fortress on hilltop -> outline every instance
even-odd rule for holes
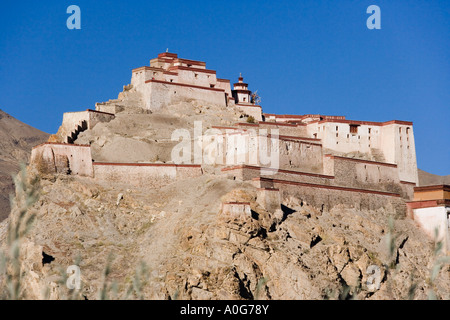
[[[211,125],[222,134],[248,138],[252,130],[277,129],[277,146],[270,150],[276,151],[279,157],[279,168],[268,168],[264,174],[262,161],[250,162],[251,153],[232,164],[217,160],[215,174],[241,181],[247,181],[255,186],[258,204],[270,211],[279,209],[283,200],[292,195],[321,210],[332,207],[339,204],[363,210],[387,210],[398,216],[407,214],[406,203],[415,203],[414,188],[418,186],[418,173],[412,122],[395,120],[380,122],[349,120],[344,117],[315,114],[292,115],[265,114],[241,75],[231,88],[230,80],[217,78],[216,71],[206,68],[206,62],[179,58],[177,54],[166,52],[149,61],[151,65],[132,69],[130,84],[125,86],[117,99],[95,104],[95,110],[64,113],[62,125],[49,141],[33,149],[31,162],[40,172],[50,174],[59,173],[84,176],[114,184],[126,184],[136,187],[158,188],[177,181],[206,174],[202,163],[140,162],[98,162],[92,155],[90,145],[75,144],[80,132],[93,129],[97,124],[113,121],[123,113],[138,114],[157,112],[180,102],[198,101],[205,106],[215,106],[224,110],[234,110],[241,114],[232,125]],[[435,226],[437,220],[441,238],[449,243],[448,226],[448,210],[450,203],[447,192],[443,198],[429,205],[446,208],[425,216],[413,211],[428,204],[408,205],[408,216],[414,219],[427,230]],[[251,210],[248,203],[228,202],[223,204],[222,209],[247,215]],[[225,146],[226,153],[219,157],[226,157],[230,146]]]

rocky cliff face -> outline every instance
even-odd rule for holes
[[[1,110],[0,111],[0,221],[6,218],[10,211],[10,204],[9,195],[14,193],[14,188],[12,179],[12,175],[16,174],[19,170],[21,162],[27,164],[32,147],[47,140],[49,135],[18,120]]]
[[[348,285],[350,289],[349,295],[361,299],[407,299],[409,289],[415,285],[414,298],[426,299],[430,288],[434,290],[439,298],[448,298],[449,286],[448,267],[442,271],[432,287],[429,282],[430,271],[434,262],[433,245],[413,223],[406,219],[397,219],[394,226],[393,257],[389,257],[387,239],[389,235],[388,218],[389,212],[363,212],[343,207],[335,207],[330,212],[318,210],[296,198],[284,199],[283,211],[277,213],[267,212],[256,204],[256,189],[248,184],[208,175],[178,182],[158,190],[135,190],[96,184],[91,179],[62,176],[41,180],[42,193],[34,208],[37,214],[36,224],[22,246],[25,294],[29,299],[42,298],[46,288],[50,290],[50,298],[64,298],[68,293],[64,283],[60,283],[64,270],[77,261],[81,269],[82,289],[79,295],[95,300],[104,284],[102,277],[111,253],[113,258],[107,284],[118,283],[118,297],[123,297],[134,279],[137,268],[143,263],[147,266],[144,285],[132,297],[142,296],[147,299],[314,299],[337,298]],[[252,216],[237,216],[221,211],[221,203],[230,199],[249,202],[252,209]],[[373,292],[365,285],[370,276],[367,268],[372,265],[380,267],[381,287]]]
[[[259,205],[257,188],[248,182],[241,182],[217,174],[217,168],[205,166],[203,176],[177,181],[159,189],[131,187],[127,185],[102,183],[92,178],[67,175],[39,175],[40,196],[30,212],[36,213],[36,221],[21,245],[21,265],[24,272],[22,296],[33,299],[43,298],[64,299],[70,294],[63,279],[68,265],[80,265],[82,287],[75,297],[96,300],[104,287],[108,298],[134,298],[157,299],[328,299],[346,298],[371,299],[426,299],[431,289],[437,298],[448,299],[450,290],[449,269],[446,265],[434,281],[430,281],[430,271],[435,263],[434,244],[409,219],[397,216],[391,228],[388,223],[391,213],[388,209],[360,211],[348,206],[338,205],[329,210],[313,207],[302,199],[290,196],[282,199],[282,207],[269,211]],[[183,116],[153,114],[148,116],[147,130],[138,129],[144,125],[143,115],[118,117],[110,123],[100,125],[81,134],[78,143],[91,143],[94,157],[101,160],[114,150],[115,141],[150,144],[149,151],[132,155],[137,162],[158,155],[158,149],[150,146],[160,143],[165,130],[164,122],[177,126],[175,117],[186,123],[202,114],[207,116],[217,111],[198,106],[191,106],[192,114],[185,112]],[[249,203],[250,215],[227,211],[222,205],[228,202]],[[373,290],[366,284],[373,279],[369,266],[378,267],[380,287]],[[7,224],[18,216],[16,207],[11,218],[0,224],[0,239],[5,247]],[[236,121],[240,114],[224,114],[224,121]],[[29,176],[38,174],[30,167]],[[123,152],[116,161],[123,159],[127,152]]]

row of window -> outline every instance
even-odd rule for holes
[[[355,124],[351,124],[350,123],[349,128],[350,133],[355,134],[359,133],[358,132],[358,128],[360,125]],[[412,128],[408,127],[406,129],[406,134],[409,135],[410,129]],[[371,134],[372,132],[372,128],[368,128],[368,134]],[[339,131],[339,126],[336,126],[335,128],[336,132]],[[399,127],[399,132],[401,135],[402,131],[402,127]],[[318,127],[318,131],[320,132],[320,127]],[[325,126],[323,126],[323,130],[325,130]]]

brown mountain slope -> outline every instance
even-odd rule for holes
[[[0,222],[10,213],[9,195],[14,192],[14,188],[11,175],[17,173],[20,167],[20,162],[28,162],[29,157],[32,147],[47,140],[49,135],[18,120],[6,113],[0,109]]]
[[[443,176],[437,175],[435,175],[419,169],[418,171],[419,181],[419,186],[435,185],[446,184],[450,184],[450,175]]]

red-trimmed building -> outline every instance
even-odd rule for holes
[[[230,84],[229,80],[217,78],[215,70],[206,69],[206,62],[180,58],[174,53],[165,52],[159,54],[157,58],[150,60],[150,66],[144,66],[132,70],[131,87],[142,95],[143,107],[150,110],[155,110],[167,105],[183,99],[191,99],[200,100],[218,105],[227,106],[230,101],[233,102]]]

